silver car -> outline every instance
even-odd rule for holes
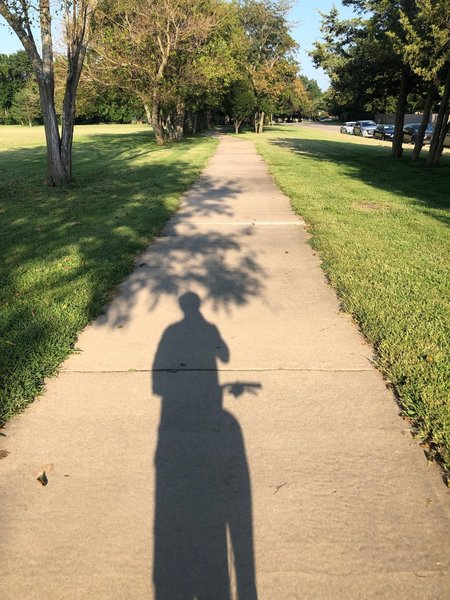
[[[355,123],[353,134],[358,136],[369,137],[373,137],[373,134],[377,126],[375,122],[370,120],[363,120]]]
[[[350,121],[348,122],[344,122],[340,127],[340,133],[349,134],[353,135],[353,131],[355,124],[355,122],[354,121]]]
[[[446,148],[450,148],[450,130],[446,135],[445,139],[444,140],[444,147]]]

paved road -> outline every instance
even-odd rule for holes
[[[442,599],[450,596],[450,505],[448,491],[408,432],[408,424],[398,417],[395,401],[371,363],[371,350],[339,306],[308,243],[307,232],[273,182],[251,143],[225,136],[202,177],[186,196],[183,208],[142,256],[107,312],[84,331],[78,343],[81,352],[67,360],[60,376],[49,381],[46,394],[7,427],[3,445],[11,453],[0,462],[1,498],[0,577],[3,600],[60,599],[255,600],[415,598]],[[44,469],[49,479],[45,487],[35,480]]]

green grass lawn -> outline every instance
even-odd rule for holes
[[[418,434],[433,452],[437,450],[450,474],[450,155],[445,155],[440,166],[431,170],[423,162],[413,163],[409,160],[410,149],[405,150],[405,158],[399,161],[391,160],[389,144],[305,128],[275,127],[261,136],[246,133],[256,144],[258,150],[268,163],[277,183],[291,199],[293,207],[311,226],[312,246],[320,252],[324,268],[342,301],[343,308],[353,316],[375,349],[380,370],[394,386],[404,413],[413,419]]]
[[[43,378],[55,373],[60,363],[72,350],[79,331],[100,312],[112,295],[115,287],[132,269],[134,257],[152,238],[178,207],[181,194],[197,177],[218,142],[208,137],[193,138],[162,148],[156,146],[150,128],[141,126],[103,126],[77,126],[74,147],[74,183],[64,189],[48,188],[43,183],[45,176],[45,153],[43,129],[0,125],[0,419],[5,420],[25,406],[42,388]]]

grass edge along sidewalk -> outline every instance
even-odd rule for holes
[[[73,351],[78,334],[103,308],[113,295],[115,288],[133,268],[135,256],[146,246],[178,208],[182,193],[195,181],[217,146],[217,141],[210,137],[194,137],[163,148],[156,146],[149,126],[77,126],[74,150],[74,183],[64,189],[48,188],[43,183],[45,171],[45,153],[43,129],[1,126],[0,134],[0,306],[0,418],[3,422],[21,410],[42,391],[44,378],[56,373],[61,362]]]
[[[290,199],[294,209],[308,223],[312,235],[311,244],[320,254],[325,272],[338,294],[344,310],[352,315],[375,350],[377,366],[396,392],[403,413],[412,420],[412,428],[422,442],[430,458],[436,457],[442,464],[448,484],[450,475],[450,204],[450,156],[444,156],[441,167],[430,170],[423,162],[413,163],[409,160],[410,151],[406,148],[404,160],[391,160],[389,144],[351,138],[309,129],[277,127],[262,135],[248,134],[267,163],[277,183]]]

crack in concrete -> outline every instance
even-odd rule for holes
[[[121,370],[65,370],[60,372],[60,374],[72,373],[81,374],[93,374],[97,373],[101,374],[112,373],[141,373],[164,372],[170,373],[191,372],[216,372],[231,373],[235,372],[242,373],[261,372],[259,373],[270,372],[313,372],[336,373],[356,373],[377,372],[372,368],[338,369],[314,368],[268,368],[228,369],[212,369],[173,367],[174,368],[154,369],[139,369],[133,368]]]

